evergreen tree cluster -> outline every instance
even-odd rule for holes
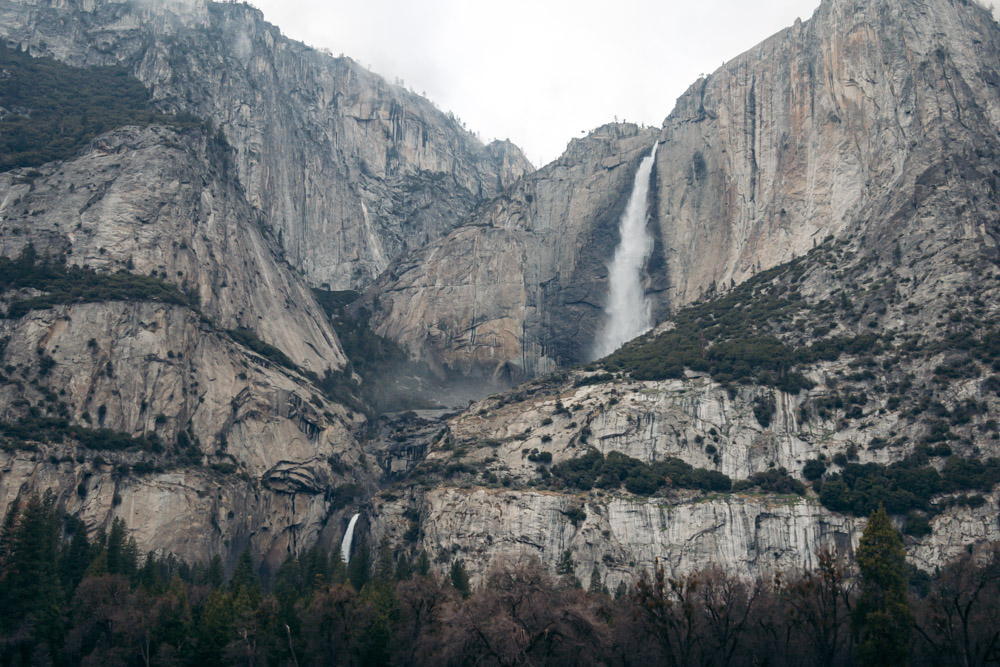
[[[647,334],[629,343],[596,364],[608,371],[623,371],[638,380],[682,379],[686,370],[707,373],[722,384],[763,384],[792,394],[815,385],[799,371],[801,367],[821,360],[834,361],[844,354],[870,353],[881,345],[880,337],[872,334],[823,338],[806,345],[797,345],[782,338],[781,324],[792,321],[809,313],[813,307],[802,295],[797,284],[808,266],[807,258],[821,249],[815,249],[812,253],[761,273],[724,294],[680,309],[670,317],[673,327],[663,332]]]
[[[37,58],[0,44],[0,172],[22,167],[38,166],[51,161],[68,158],[97,135],[127,125],[167,124],[179,127],[200,126],[201,122],[191,116],[170,116],[159,113],[153,108],[148,90],[124,68],[119,66],[80,68],[71,67],[50,58]]]
[[[927,455],[916,455],[889,465],[873,463],[846,463],[838,473],[832,473],[815,481],[814,486],[819,492],[820,503],[832,511],[865,516],[882,505],[890,514],[901,515],[916,510],[934,513],[941,508],[931,504],[931,498],[938,494],[968,491],[990,491],[1000,480],[1000,459],[990,458],[985,461],[953,455],[945,460],[940,471],[928,463]]]
[[[923,517],[940,512],[948,503],[933,504],[931,499],[942,494],[969,491],[991,491],[1000,481],[1000,459],[990,458],[985,461],[954,455],[947,457],[939,470],[930,464],[926,452],[892,464],[844,462],[837,473],[828,469],[824,461],[811,460],[802,472],[818,495],[820,503],[829,510],[864,517],[882,505],[894,516],[917,512]],[[661,461],[646,463],[618,452],[611,452],[606,456],[592,447],[584,455],[550,466],[545,479],[551,489],[623,489],[638,495],[654,495],[666,488],[696,489],[706,493],[750,492],[805,495],[808,489],[803,482],[792,477],[785,468],[770,469],[735,482],[721,472],[695,467],[677,458],[669,457]]]
[[[582,456],[557,464],[551,468],[552,479],[563,485],[583,490],[589,490],[595,487],[605,489],[617,489],[623,486],[630,492],[641,495],[652,495],[667,484],[680,488],[698,489],[704,491],[726,492],[731,489],[732,483],[729,477],[720,472],[694,467],[680,459],[672,457],[648,464],[619,452],[611,452],[606,456],[592,448]]]
[[[385,543],[373,552],[359,535],[349,564],[317,547],[287,557],[276,573],[262,578],[249,550],[242,550],[228,579],[220,555],[194,568],[172,558],[140,553],[121,518],[89,539],[85,527],[61,513],[52,492],[13,504],[0,527],[0,663],[7,665],[58,664],[157,665],[695,665],[888,665],[991,664],[1000,659],[1000,618],[994,606],[1000,591],[1000,545],[980,559],[967,555],[930,576],[908,568],[900,536],[882,508],[873,513],[853,561],[828,551],[820,552],[816,568],[755,581],[740,580],[712,568],[683,577],[669,577],[659,565],[630,588],[623,583],[611,595],[593,564],[588,590],[582,588],[572,550],[564,552],[554,577],[533,557],[502,558],[475,587],[462,560],[452,560],[444,578],[434,572],[427,552],[393,552]]]
[[[15,299],[8,306],[6,317],[12,319],[20,318],[33,310],[50,308],[56,305],[109,301],[126,301],[147,300],[198,308],[197,298],[186,294],[176,287],[155,277],[121,271],[110,274],[103,274],[83,267],[67,266],[63,260],[57,260],[47,257],[40,257],[32,245],[28,245],[16,259],[0,257],[0,291],[27,289],[37,290],[45,293],[25,299]]]

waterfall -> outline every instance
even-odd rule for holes
[[[647,201],[653,164],[658,145],[657,141],[649,155],[644,158],[640,164],[626,209],[619,222],[620,240],[609,268],[609,285],[605,323],[595,343],[594,358],[601,358],[615,351],[624,343],[647,331],[652,327],[650,302],[645,296],[643,281],[643,269],[653,249],[653,239],[647,231]]]
[[[359,513],[355,513],[350,520],[341,545],[341,556],[345,564],[348,563],[350,558],[354,532],[356,523],[359,517]]]

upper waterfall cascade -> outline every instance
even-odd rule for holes
[[[615,351],[623,344],[649,330],[652,326],[651,305],[645,294],[643,276],[645,267],[653,249],[653,238],[647,229],[648,215],[647,203],[652,170],[658,145],[658,141],[648,156],[643,159],[637,171],[632,191],[625,211],[620,220],[620,241],[609,267],[609,284],[605,322],[595,342],[594,357],[601,358]]]

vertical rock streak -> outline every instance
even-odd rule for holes
[[[626,209],[620,221],[620,241],[609,267],[609,284],[605,323],[595,343],[594,358],[600,358],[613,352],[626,342],[650,329],[652,325],[650,301],[646,298],[643,282],[643,271],[653,249],[653,239],[647,228],[648,210],[647,203],[650,179],[658,142],[640,164]]]
[[[350,558],[354,531],[356,523],[359,517],[359,513],[355,513],[352,517],[345,532],[341,547],[341,555],[344,562],[348,563]]]

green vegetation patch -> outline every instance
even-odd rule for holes
[[[983,461],[955,456],[948,457],[940,471],[926,463],[922,456],[913,456],[891,465],[847,463],[841,473],[831,475],[823,480],[819,501],[829,510],[863,516],[875,510],[881,503],[890,514],[906,514],[913,510],[929,510],[929,500],[936,494],[975,490],[990,491],[1000,480],[1000,459],[994,458]]]
[[[349,505],[356,499],[364,495],[364,490],[356,484],[352,483],[345,483],[336,487],[331,494],[331,511],[337,511]]]
[[[0,434],[8,439],[7,449],[33,449],[29,442],[41,442],[59,444],[68,439],[76,440],[87,449],[116,451],[134,449],[158,452],[162,450],[162,446],[157,437],[133,437],[123,433],[104,428],[93,429],[70,425],[66,418],[40,417],[28,416],[15,423],[0,422]]]
[[[798,346],[780,339],[776,334],[798,317],[808,315],[812,307],[801,295],[796,284],[805,270],[807,256],[764,272],[719,297],[682,309],[671,318],[674,328],[655,336],[645,336],[629,344],[600,362],[607,371],[627,371],[634,379],[649,380],[683,378],[685,369],[708,373],[718,382],[759,383],[793,393],[814,386],[796,367],[823,360],[834,361],[842,354],[872,354],[880,349],[882,338],[873,334],[845,337],[824,338],[807,345]]]
[[[278,348],[259,339],[254,332],[244,328],[226,330],[226,332],[232,340],[255,352],[268,360],[285,368],[297,371],[301,370],[287,355]]]
[[[806,492],[806,487],[802,482],[792,478],[784,467],[755,473],[746,479],[737,481],[732,488],[737,491],[745,491],[757,489],[763,492],[768,493],[803,496]]]
[[[361,296],[357,292],[348,290],[342,291],[332,291],[313,289],[315,297],[330,319],[353,370],[366,380],[373,380],[382,374],[386,369],[408,362],[408,355],[398,344],[375,333],[369,326],[370,313],[362,307],[354,317],[347,313],[347,307]]]
[[[112,274],[100,274],[90,269],[66,266],[63,262],[49,259],[39,259],[33,247],[29,245],[16,260],[0,256],[0,290],[31,288],[47,293],[39,296],[13,301],[8,308],[7,317],[13,319],[22,317],[32,310],[51,308],[56,305],[108,301],[154,301],[185,306],[198,309],[194,299],[177,288],[156,278],[122,271]]]
[[[672,458],[648,464],[618,452],[611,452],[606,457],[594,448],[582,456],[553,466],[551,470],[552,477],[563,485],[584,490],[593,488],[616,489],[624,485],[629,492],[640,495],[652,495],[669,483],[676,487],[709,491],[730,491],[732,484],[730,478],[722,473],[694,467],[680,459]]]
[[[87,268],[66,266],[64,262],[39,257],[33,247],[29,244],[16,260],[0,256],[0,290],[31,288],[47,293],[39,296],[13,301],[8,308],[7,318],[14,319],[22,317],[33,310],[50,308],[57,305],[109,301],[155,301],[187,307],[199,311],[197,295],[184,293],[177,287],[154,277],[120,271],[112,274],[101,274]],[[230,338],[276,364],[292,370],[301,370],[281,349],[262,341],[250,329],[238,328],[225,331]]]
[[[68,158],[97,135],[125,125],[145,126],[156,123],[181,127],[200,126],[201,122],[191,116],[170,116],[157,112],[152,106],[149,91],[124,68],[119,66],[75,68],[48,58],[33,58],[28,54],[0,45],[0,106],[6,111],[0,120],[0,172]]]
[[[349,362],[343,373],[328,374],[319,384],[330,397],[370,416],[389,412],[436,407],[420,395],[424,393],[419,386],[409,386],[408,378],[418,377],[433,384],[433,375],[425,365],[412,362],[405,350],[396,343],[375,333],[369,325],[370,314],[364,307],[350,313],[348,307],[361,295],[354,291],[334,291],[313,289],[314,296],[327,314]],[[362,380],[360,385],[351,378],[355,372]],[[365,405],[359,407],[358,395]]]

